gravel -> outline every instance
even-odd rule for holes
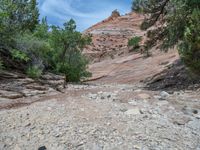
[[[184,113],[182,108],[187,108],[187,110],[196,110],[200,107],[199,92],[195,94],[191,92],[184,93],[181,95],[170,95],[166,101],[160,101],[152,96],[147,91],[140,89],[133,91],[130,86],[114,85],[85,86],[79,85],[69,85],[64,94],[49,98],[45,101],[34,103],[30,105],[13,109],[5,109],[0,111],[0,150],[35,150],[40,149],[55,150],[64,150],[68,149],[73,150],[125,150],[177,150],[196,150],[200,149],[200,120],[198,114]],[[150,91],[152,95],[158,95],[159,93]],[[131,92],[136,97],[128,96]],[[71,94],[72,91],[76,91],[78,93]],[[128,97],[121,97],[122,94]],[[190,97],[190,101],[186,101]]]

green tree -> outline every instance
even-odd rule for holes
[[[179,53],[181,57],[184,62],[190,69],[190,70],[196,74],[200,75],[200,11],[196,9],[194,9],[191,15],[190,22],[186,29],[185,28],[184,37],[182,41],[179,45]]]
[[[88,61],[82,53],[84,47],[91,42],[91,38],[88,36],[84,36],[79,32],[76,31],[76,23],[72,19],[64,24],[63,28],[57,27],[55,26],[49,27],[47,23],[47,19],[44,17],[40,23],[38,21],[39,12],[37,8],[36,0],[21,0],[17,1],[11,0],[0,0],[0,56],[3,56],[0,62],[0,66],[4,65],[15,69],[19,69],[25,72],[29,76],[33,78],[38,78],[46,70],[64,74],[65,76],[65,83],[71,81],[79,81],[83,78],[90,76],[90,74],[87,70]],[[9,61],[2,62],[4,59]]]
[[[137,0],[133,2],[132,11],[142,12],[146,15],[146,19],[144,21],[141,26],[142,29],[148,29],[157,24],[157,28],[149,30],[148,35],[149,39],[146,43],[148,49],[152,47],[158,43],[161,43],[161,48],[165,50],[172,47],[177,46],[182,59],[189,68],[194,72],[200,74],[200,53],[199,42],[200,32],[199,28],[200,12],[200,0]]]
[[[48,40],[49,38],[49,34],[48,30],[49,32],[49,27],[47,21],[47,17],[43,17],[45,18],[42,18],[41,23],[36,25],[36,27],[33,34],[34,34],[34,36],[43,40]]]
[[[36,0],[17,0],[19,1],[11,0],[0,0],[0,35],[1,37],[0,42],[0,46],[3,47],[14,46],[14,35],[15,37],[16,33],[20,33],[25,31],[28,30],[33,31],[38,23],[39,23],[38,16],[39,18],[39,13]]]
[[[57,72],[65,74],[65,83],[67,82],[72,81],[80,81],[82,78],[90,76],[90,74],[87,70],[86,71],[88,62],[82,53],[83,48],[88,44],[91,42],[91,38],[87,36],[83,36],[81,33],[76,31],[76,26],[75,21],[71,19],[71,20],[65,23],[64,24],[64,28],[61,28],[53,26],[52,28],[51,37],[50,36],[51,41],[50,42],[53,49],[52,55],[53,61],[53,66]],[[66,85],[64,83],[64,88],[65,86]]]

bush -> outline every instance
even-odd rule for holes
[[[51,48],[48,42],[44,40],[34,36],[31,32],[27,32],[21,35],[17,35],[16,40],[16,49],[20,49],[20,52],[16,51],[13,52],[16,52],[12,54],[16,54],[13,56],[18,56],[18,58],[24,58],[24,54],[28,55],[29,59],[30,59],[30,63],[38,66],[41,68],[45,68],[45,66],[48,66],[48,62],[51,56],[50,57],[49,53],[51,50]]]
[[[139,48],[139,44],[141,40],[141,37],[136,36],[136,37],[131,38],[128,42],[128,46],[132,46],[134,50],[135,49],[138,49]]]
[[[40,77],[41,77],[43,70],[42,72],[42,68],[41,70],[38,66],[34,65],[34,66],[29,67],[26,72],[29,77],[32,78],[36,79]]]
[[[12,58],[17,60],[22,61],[28,62],[30,59],[27,55],[27,54],[21,51],[14,49],[11,51]]]
[[[78,82],[87,77],[90,77],[91,75],[91,73],[87,71],[87,66],[88,62],[85,56],[84,56],[79,52],[75,53],[71,57],[70,63],[68,62],[63,63],[65,64],[61,63],[57,63],[56,70],[57,68],[57,72],[64,73],[66,78],[66,82]]]

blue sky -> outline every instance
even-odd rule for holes
[[[113,10],[118,9],[122,15],[123,14],[130,12],[132,0],[38,0],[39,7],[40,11],[40,18],[47,16],[48,22],[49,24],[54,25],[62,26],[63,23],[72,18],[75,20],[77,24],[77,28],[79,31],[83,31],[92,25],[96,24],[97,22],[101,21],[109,16]]]

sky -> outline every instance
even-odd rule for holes
[[[77,24],[77,30],[79,31],[83,31],[93,25],[105,19],[111,15],[112,11],[116,9],[122,14],[123,14],[127,13],[131,11],[131,4],[132,0],[38,0],[38,4],[40,12],[40,19],[43,17],[47,16],[48,24],[53,25],[62,26],[64,22],[65,22],[71,19],[71,18],[75,20]]]

